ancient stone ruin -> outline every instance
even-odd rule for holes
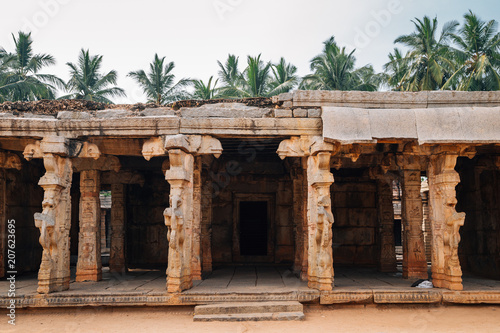
[[[298,91],[278,96],[260,106],[228,102],[211,104],[131,109],[60,111],[42,115],[14,110],[0,114],[0,277],[6,275],[6,220],[16,220],[18,272],[38,271],[38,293],[47,294],[70,289],[71,263],[76,267],[75,283],[100,280],[103,274],[102,245],[109,241],[109,272],[121,274],[132,268],[165,268],[165,293],[181,293],[209,275],[217,267],[226,265],[287,265],[313,290],[324,292],[324,304],[335,290],[335,269],[346,265],[375,268],[383,272],[397,271],[395,217],[393,207],[393,188],[396,183],[401,186],[402,278],[431,278],[435,287],[456,291],[463,290],[462,275],[463,270],[500,281],[500,92],[382,92]],[[429,179],[429,240],[424,239],[421,179]],[[99,193],[110,191],[111,205],[108,225],[103,228]],[[430,264],[426,257],[426,245],[431,249]]]

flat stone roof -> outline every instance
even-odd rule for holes
[[[322,107],[323,137],[327,140],[340,142],[346,144],[375,142],[381,139],[413,139],[418,140],[419,144],[442,143],[500,143],[500,107],[458,107],[415,109],[366,109],[346,107]]]

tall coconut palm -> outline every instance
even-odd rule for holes
[[[333,36],[325,42],[323,52],[312,59],[310,68],[313,73],[304,77],[301,87],[307,89],[330,90],[351,90],[374,91],[378,89],[378,78],[376,77],[372,67],[368,65],[355,69],[355,63],[354,50],[347,54],[345,47],[340,48],[335,41]]]
[[[117,83],[117,73],[114,69],[103,75],[100,73],[103,55],[90,55],[88,50],[82,49],[79,55],[77,64],[67,62],[67,65],[70,69],[70,78],[66,85],[66,89],[70,94],[60,97],[60,99],[81,99],[110,104],[114,103],[109,98],[126,96],[125,91],[120,88],[115,86]]]
[[[454,54],[460,66],[442,88],[445,89],[451,86],[455,86],[457,90],[472,91],[500,90],[500,33],[497,32],[498,24],[494,19],[487,22],[483,21],[471,11],[464,15],[465,21],[464,25],[459,29],[458,33],[452,35],[453,40],[458,48],[454,50]]]
[[[401,35],[394,41],[411,48],[407,57],[409,65],[407,72],[404,78],[408,83],[406,90],[416,91],[423,90],[433,90],[441,88],[455,70],[455,68],[449,48],[449,43],[458,24],[456,21],[451,21],[445,24],[439,37],[437,35],[437,29],[438,23],[436,17],[432,20],[426,16],[421,20],[416,18],[413,22],[415,26],[416,31],[408,35]]]
[[[218,94],[219,89],[217,88],[216,88],[218,81],[218,79],[213,82],[213,76],[211,76],[206,84],[201,80],[193,80],[194,91],[191,96],[192,98],[196,99],[205,100],[217,98],[219,97]]]
[[[148,74],[144,70],[132,71],[127,75],[135,80],[143,90],[147,97],[149,102],[155,103],[160,105],[187,98],[189,96],[185,90],[185,88],[191,84],[191,80],[187,78],[184,78],[175,83],[175,75],[171,73],[175,67],[174,62],[165,63],[165,57],[160,58],[156,53],[150,67]]]
[[[296,73],[297,71],[297,67],[290,63],[286,63],[285,59],[282,57],[278,63],[271,66],[271,68],[273,75],[269,83],[269,91],[268,95],[271,96],[287,92],[294,88],[299,82],[299,77]]]
[[[17,36],[12,35],[15,45],[15,53],[9,54],[2,49],[1,60],[2,72],[2,83],[0,87],[0,93],[4,99],[8,99],[14,101],[28,101],[42,99],[53,99],[55,96],[56,89],[64,87],[64,83],[61,79],[54,75],[48,74],[41,74],[40,71],[47,66],[54,65],[56,62],[54,56],[47,54],[34,54],[32,47],[33,41],[30,33],[19,32]]]
[[[402,91],[409,90],[409,81],[407,75],[409,68],[409,52],[405,56],[399,48],[395,48],[393,53],[388,53],[389,61],[384,66],[384,72],[386,80],[387,85],[393,90],[398,91]]]
[[[242,74],[239,70],[239,57],[229,54],[227,60],[223,65],[220,61],[217,61],[219,68],[218,74],[220,79],[224,86],[220,88],[220,96],[227,98],[235,98],[242,97],[241,91],[238,89],[241,85],[242,78]]]
[[[263,97],[268,96],[268,84],[270,79],[270,75],[271,63],[269,62],[265,63],[265,62],[261,60],[261,56],[260,53],[257,57],[247,56],[247,66],[242,75],[241,85],[239,89],[242,97]]]

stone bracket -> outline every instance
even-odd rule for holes
[[[298,137],[291,137],[290,139],[284,140],[280,143],[277,153],[282,160],[286,157],[303,157],[312,156],[318,154],[319,152],[326,151],[330,152],[333,155],[339,151],[340,145],[325,142],[321,136],[302,136]]]
[[[214,155],[217,159],[221,154],[223,149],[219,140],[207,135],[188,135],[178,134],[178,135],[155,137],[157,138],[152,138],[146,141],[143,146],[142,153],[145,159],[149,161],[152,157],[159,156],[165,156],[170,149],[179,149],[187,153],[195,155]]]
[[[97,145],[91,143],[68,139],[64,137],[56,136],[48,136],[50,137],[45,137],[41,140],[34,141],[26,146],[23,153],[25,159],[29,161],[36,158],[43,158],[43,154],[53,154],[62,156],[99,159],[101,153]]]

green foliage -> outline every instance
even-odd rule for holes
[[[296,74],[297,69],[294,65],[286,63],[285,59],[281,58],[279,63],[275,64],[262,61],[260,53],[257,57],[247,56],[247,67],[240,73],[238,66],[239,57],[229,54],[224,65],[218,60],[218,64],[220,68],[219,73],[220,80],[223,82],[224,86],[220,88],[220,96],[226,98],[268,97],[289,91],[297,85],[298,81],[298,77]]]
[[[190,96],[183,90],[193,82],[190,79],[184,78],[175,83],[175,75],[171,73],[175,67],[174,62],[165,63],[165,57],[160,58],[156,53],[154,59],[150,64],[150,68],[148,74],[143,70],[133,71],[128,74],[128,76],[134,79],[139,85],[148,98],[148,102],[156,103],[160,105],[187,98]]]
[[[194,91],[191,97],[194,99],[205,100],[217,98],[219,97],[218,92],[219,94],[219,90],[220,89],[216,88],[218,81],[218,79],[213,82],[213,76],[211,76],[206,84],[201,80],[193,80],[194,90]]]
[[[302,89],[319,90],[349,90],[376,91],[382,80],[376,75],[372,66],[368,65],[355,69],[355,63],[354,50],[347,54],[345,47],[340,48],[335,41],[333,36],[325,42],[323,52],[312,59],[310,68],[313,73],[304,77],[301,86]]]
[[[408,35],[399,36],[394,43],[400,43],[406,46],[410,49],[404,61],[400,61],[400,65],[406,68],[406,72],[397,85],[392,87],[396,89],[408,91],[434,90],[440,89],[455,70],[455,67],[450,50],[449,43],[458,25],[458,22],[452,21],[445,24],[439,38],[437,38],[437,18],[431,19],[426,16],[421,20],[416,18],[414,22],[416,31]]]
[[[498,24],[494,19],[487,22],[483,21],[470,11],[470,12],[464,15],[465,23],[459,30],[457,34],[453,34],[452,38],[457,46],[453,51],[454,57],[458,67],[455,72],[442,88],[445,89],[449,87],[464,91],[481,91],[500,90],[500,33],[497,32]]]
[[[32,47],[33,42],[30,33],[19,32],[17,36],[12,35],[15,45],[15,53],[7,53],[3,48],[0,48],[0,101],[29,101],[43,99],[54,99],[56,88],[60,88],[64,87],[64,82],[56,76],[48,74],[41,74],[40,71],[48,66],[54,65],[55,61],[54,57],[48,54],[34,54]]]
[[[81,49],[77,64],[67,62],[67,65],[70,69],[70,78],[66,85],[66,90],[71,93],[59,99],[69,99],[67,98],[88,100],[98,102],[113,104],[110,98],[115,97],[126,96],[124,90],[115,86],[117,82],[117,72],[113,70],[104,75],[100,73],[103,55],[97,55],[93,56],[89,54],[89,50]]]

